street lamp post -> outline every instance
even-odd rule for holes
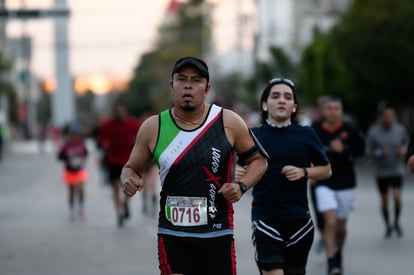
[[[52,122],[54,126],[61,126],[75,119],[75,101],[71,75],[69,71],[69,56],[68,33],[68,16],[56,16],[54,19],[54,26],[55,38],[54,42],[55,52],[55,64],[56,82],[57,84],[56,89],[52,96]],[[68,10],[66,0],[55,0],[55,10]]]
[[[24,20],[44,18],[53,18],[54,22],[55,36],[54,35],[55,61],[55,74],[57,85],[52,97],[52,124],[56,127],[60,127],[69,122],[75,119],[75,100],[71,76],[69,70],[69,56],[68,33],[68,20],[70,13],[70,11],[67,6],[66,0],[54,0],[54,6],[50,9],[30,9],[26,8],[11,10],[4,7],[0,10],[0,19],[13,20]]]

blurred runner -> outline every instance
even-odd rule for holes
[[[105,155],[105,159],[108,170],[108,176],[112,186],[113,198],[117,219],[118,226],[121,227],[124,225],[124,221],[130,217],[130,210],[128,204],[128,200],[120,191],[120,176],[123,165],[127,162],[131,150],[134,144],[136,135],[140,125],[138,120],[128,115],[126,106],[123,102],[117,101],[114,106],[112,118],[104,122],[99,132],[99,143],[103,150]]]
[[[347,233],[347,222],[353,209],[355,196],[356,178],[354,163],[355,160],[365,155],[365,143],[364,139],[357,128],[343,119],[343,110],[341,98],[335,97],[325,97],[322,104],[322,111],[323,119],[320,123],[316,123],[312,126],[320,139],[331,163],[332,175],[329,179],[321,180],[317,181],[317,186],[315,190],[317,203],[317,210],[324,215],[324,224],[323,235],[328,265],[328,275],[338,275],[343,274],[342,255]]]
[[[368,154],[375,161],[375,170],[378,188],[381,198],[381,210],[385,225],[385,238],[389,238],[394,230],[400,238],[402,235],[402,229],[399,221],[402,207],[402,198],[401,194],[405,172],[405,167],[404,160],[406,155],[409,138],[408,133],[404,126],[397,122],[394,109],[387,107],[381,113],[379,117],[379,121],[372,126],[368,132],[366,141]],[[391,226],[389,215],[389,205],[388,198],[390,189],[392,190],[392,194],[394,201],[394,222]]]
[[[69,216],[70,220],[75,220],[76,216],[75,201],[76,199],[78,203],[78,216],[81,220],[85,218],[84,207],[84,183],[87,179],[88,174],[85,166],[85,162],[88,152],[84,141],[81,136],[79,126],[76,124],[70,124],[67,129],[67,138],[64,142],[58,153],[58,159],[64,162],[65,166],[63,174],[63,179],[68,187],[69,194],[68,199],[70,213]]]

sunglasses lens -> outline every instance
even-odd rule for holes
[[[291,80],[283,78],[275,78],[271,80],[270,79],[269,84],[277,84],[281,83],[286,84],[289,86],[294,87],[294,83]]]

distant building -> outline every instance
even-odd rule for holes
[[[311,42],[315,27],[322,31],[328,31],[337,21],[340,14],[347,10],[352,0],[234,0],[232,1],[216,1],[212,10],[213,26],[213,48],[209,56],[213,56],[215,72],[220,75],[228,75],[236,72],[249,76],[254,72],[255,61],[266,62],[271,58],[269,48],[278,47],[283,49],[293,61],[298,61],[303,48]],[[219,49],[223,41],[228,44],[232,48]],[[227,11],[224,20],[221,14],[224,10]]]
[[[352,0],[257,0],[256,18],[257,24],[257,28],[255,36],[256,60],[264,62],[270,59],[270,55],[269,48],[276,46],[283,49],[294,60],[300,59],[300,53],[305,46],[311,42],[313,33],[315,27],[322,31],[328,31],[337,21],[340,14],[347,10]]]
[[[208,15],[211,16],[212,37],[210,57],[210,62],[214,68],[213,72],[219,75],[227,75],[237,73],[246,76],[252,75],[254,64],[254,44],[255,26],[256,0],[232,0],[220,1],[214,0]]]

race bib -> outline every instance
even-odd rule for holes
[[[81,168],[84,164],[84,159],[80,157],[70,157],[69,160],[69,166],[73,168]]]
[[[166,217],[173,225],[180,226],[195,226],[204,225],[208,223],[207,212],[207,197],[190,197],[172,196],[168,196],[166,201],[165,210]]]

